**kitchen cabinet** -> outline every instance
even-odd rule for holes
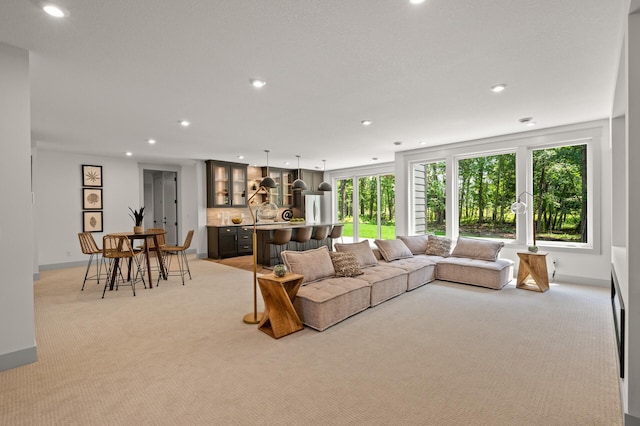
[[[270,200],[279,207],[291,207],[294,203],[292,185],[295,178],[295,170],[284,169],[269,167],[269,175],[276,183],[276,188],[270,189]],[[263,170],[263,175],[266,175],[266,166]]]
[[[313,170],[301,169],[301,179],[305,182],[307,186],[307,190],[312,191],[317,191],[320,184],[324,179],[324,175],[323,171],[317,171]],[[296,175],[297,177],[297,170]]]
[[[247,164],[245,164],[208,160],[206,163],[207,185],[207,207],[211,208],[220,207],[247,207]]]
[[[252,254],[253,250],[253,240],[252,229],[245,229],[241,226],[208,226],[208,257],[214,259],[218,259]]]

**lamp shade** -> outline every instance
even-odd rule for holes
[[[328,191],[332,191],[332,189],[331,185],[327,182],[321,182],[318,188],[319,191],[328,192]]]
[[[277,186],[276,182],[271,177],[267,176],[261,181],[260,186],[260,187],[271,188],[276,188]]]
[[[515,214],[523,214],[527,211],[526,210],[527,207],[525,203],[519,201],[515,202],[511,205],[511,211]]]
[[[301,179],[295,179],[292,185],[293,189],[306,190],[307,188],[307,186],[305,182]]]

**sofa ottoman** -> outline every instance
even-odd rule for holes
[[[500,289],[510,282],[513,276],[513,261],[499,258],[493,261],[459,257],[447,257],[439,261],[437,265],[436,275],[437,279],[485,287],[493,289]]]
[[[362,269],[363,274],[356,278],[365,281],[371,286],[370,303],[372,307],[403,293],[407,291],[407,274],[404,270],[383,264],[378,264],[380,265],[367,267]]]
[[[417,255],[411,258],[400,259],[387,262],[383,260],[379,261],[382,264],[401,269],[407,273],[407,281],[405,291],[409,291],[426,284],[436,279],[436,269],[437,261],[430,258],[424,255]]]

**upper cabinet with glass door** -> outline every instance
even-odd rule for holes
[[[245,207],[247,204],[246,192],[247,184],[247,165],[244,164],[206,160],[207,186],[207,207],[211,208],[218,207]]]
[[[270,201],[274,203],[279,207],[289,207],[293,206],[293,197],[292,184],[295,179],[293,170],[270,167],[269,170],[269,175],[276,183],[276,187],[271,189],[270,190]],[[266,166],[263,169],[263,174],[266,174]]]

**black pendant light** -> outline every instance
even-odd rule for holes
[[[269,176],[269,158],[268,156],[270,151],[268,150],[264,150],[267,155],[266,176],[260,183],[260,187],[271,188],[276,188],[277,186],[276,182]]]
[[[298,160],[298,175],[297,179],[294,180],[292,187],[295,190],[306,190],[307,186],[305,182],[301,179],[301,171],[299,162],[300,156],[301,155],[296,155],[296,156]]]
[[[328,182],[324,181],[322,182],[321,182],[318,188],[318,191],[328,192],[333,190],[331,186]],[[322,160],[323,162],[323,179],[326,167],[326,160]]]

